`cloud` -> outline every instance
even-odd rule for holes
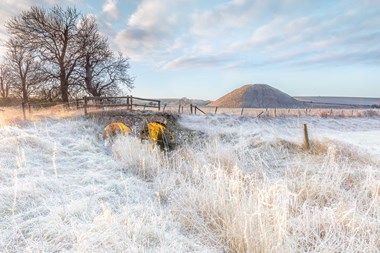
[[[112,20],[116,20],[119,16],[119,13],[117,4],[117,0],[106,0],[103,5],[102,7],[102,11],[106,14],[106,17]]]
[[[186,5],[192,1],[186,0],[143,0],[137,8],[135,12],[129,18],[127,27],[117,33],[115,41],[119,48],[134,60],[140,60],[155,57],[159,57],[168,52],[180,35],[183,23],[182,17],[186,11]]]
[[[192,26],[191,31],[194,35],[201,36],[211,37],[217,34],[223,33],[227,31],[236,27],[244,26],[256,17],[260,5],[260,1],[240,0],[233,0],[223,4],[218,5],[214,8],[209,10],[195,12],[192,16],[193,25]]]
[[[224,63],[224,67],[232,66],[236,67],[259,66],[268,66],[280,64],[285,64],[291,66],[300,66],[304,64],[318,66],[323,63],[327,66],[346,64],[366,64],[374,62],[380,50],[377,42],[379,38],[378,29],[380,22],[378,10],[366,8],[367,4],[362,5],[350,4],[345,5],[337,4],[331,8],[328,4],[324,6],[324,11],[310,12],[303,10],[304,17],[293,11],[278,11],[280,15],[275,15],[258,25],[252,20],[242,17],[236,17],[236,20],[242,20],[242,25],[237,25],[231,20],[236,9],[250,9],[246,1],[231,1],[226,4],[205,12],[202,22],[197,19],[196,23],[202,24],[206,19],[211,24],[213,20],[225,27],[227,31],[223,31],[216,29],[216,33],[212,33],[213,25],[203,25],[202,30],[194,31],[194,25],[191,30],[200,42],[192,45],[193,53],[167,61],[166,68],[206,66],[208,62],[211,66],[219,66]],[[214,41],[205,53],[198,49],[208,41]],[[206,60],[208,55],[213,55],[212,60]],[[280,6],[277,10],[285,8]],[[244,16],[244,10],[240,15]],[[290,6],[296,2],[292,1]],[[212,34],[208,36],[207,31]],[[228,14],[228,9],[232,10]]]
[[[290,15],[297,14],[300,10],[316,8],[330,2],[326,0],[315,1],[311,0],[268,0],[264,1],[258,0],[230,0],[230,1],[220,4],[213,8],[208,10],[195,12],[192,17],[193,21],[193,25],[190,31],[195,35],[208,37],[212,37],[216,34],[228,34],[236,29],[244,28],[245,32],[251,31],[252,28],[263,23],[263,19],[271,18],[284,15]]]
[[[226,57],[227,58],[225,58],[218,56],[202,56],[200,57],[194,56],[190,57],[188,57],[175,59],[164,64],[162,66],[163,69],[168,70],[180,68],[194,68],[209,67],[210,65],[214,67],[221,67],[229,63],[230,59]]]

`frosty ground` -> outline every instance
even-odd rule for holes
[[[173,152],[167,155],[132,136],[118,138],[113,146],[105,146],[101,136],[103,126],[88,118],[42,120],[19,125],[0,125],[0,252],[239,252],[377,252],[380,248],[380,137],[380,121],[378,117],[366,118],[279,117],[262,119],[219,115],[213,116],[183,116],[178,123],[194,131],[193,135]],[[304,151],[302,126],[308,124],[313,147],[311,151]]]

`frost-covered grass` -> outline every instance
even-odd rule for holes
[[[380,179],[379,143],[380,120],[376,118],[343,119],[297,118],[254,119],[225,116],[187,116],[181,119],[181,124],[202,134],[197,135],[173,152],[166,155],[135,137],[118,138],[112,147],[105,147],[99,135],[103,126],[97,126],[90,120],[50,120],[21,127],[0,125],[0,252],[7,252],[180,252],[377,252],[380,248]],[[308,123],[313,149],[306,152],[302,146],[302,123]]]

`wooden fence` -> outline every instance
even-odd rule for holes
[[[348,109],[326,108],[232,108],[220,107],[202,106],[192,104],[184,106],[180,105],[176,107],[172,106],[168,106],[164,105],[163,111],[170,112],[174,113],[175,112],[183,114],[195,114],[193,115],[202,114],[215,114],[238,115],[242,116],[265,117],[292,116],[305,116],[336,117],[355,117],[376,115],[380,115],[380,110],[375,108],[352,108]]]
[[[161,110],[161,101],[159,100],[149,99],[130,96],[126,96],[124,97],[85,97],[82,99],[78,99],[72,100],[68,102],[44,102],[40,103],[36,102],[35,103],[31,102],[21,104],[24,119],[33,114],[44,111],[46,114],[46,109],[56,108],[56,106],[59,106],[66,111],[68,110],[72,111],[82,109],[83,109],[86,116],[90,109],[99,110],[105,110],[109,108],[119,109],[120,108],[128,110],[131,110],[137,107],[145,109],[150,108]]]
[[[161,109],[161,101],[152,99],[141,98],[132,96],[127,96],[123,97],[84,97],[84,104],[83,106],[85,115],[88,114],[90,108],[94,108],[104,110],[107,108],[126,108],[127,110],[131,110],[135,107],[143,107],[144,111],[147,108],[156,108],[159,112]]]
[[[40,110],[46,113],[46,109],[57,108],[54,106],[60,106],[64,110],[77,111],[80,109],[84,109],[84,113],[88,114],[90,110],[99,111],[108,110],[108,108],[128,110],[139,107],[144,109],[155,109],[173,113],[192,114],[218,114],[235,115],[259,117],[296,116],[313,116],[328,117],[330,116],[355,117],[376,115],[380,115],[380,109],[368,107],[367,109],[363,108],[340,109],[334,108],[293,108],[289,109],[285,108],[232,108],[203,106],[191,104],[187,105],[169,106],[165,103],[161,109],[161,101],[159,100],[142,98],[130,96],[125,96],[123,97],[85,97],[82,99],[76,99],[66,103],[60,102],[28,103],[22,103],[22,107],[24,119]]]
[[[51,109],[57,106],[59,106],[65,109],[66,110],[77,110],[81,108],[83,108],[84,100],[85,99],[76,99],[68,102],[61,102],[57,101],[55,102],[22,102],[21,105],[24,119],[28,118],[27,117],[27,112],[30,117],[34,111],[34,113],[42,110]]]

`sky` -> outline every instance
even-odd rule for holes
[[[129,74],[135,78],[132,95],[155,98],[178,98],[183,97],[214,100],[235,89],[246,84],[266,83],[293,96],[333,96],[380,97],[380,0],[206,0],[67,0],[64,4],[77,7],[84,15],[96,15],[101,33],[107,35],[114,50],[119,51],[129,58],[131,68]],[[0,5],[0,41],[4,41],[8,38],[4,25],[5,21],[34,5],[47,7],[63,3],[57,0],[1,0]]]

